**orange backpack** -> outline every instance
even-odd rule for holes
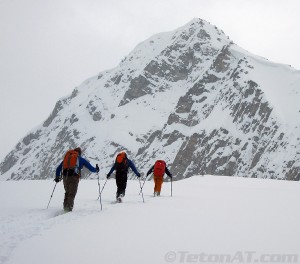
[[[127,160],[127,156],[125,152],[120,152],[117,156],[115,161],[115,165],[116,171],[126,171],[128,169]]]
[[[156,176],[163,177],[165,172],[166,165],[165,161],[161,160],[157,160],[154,165],[154,175]]]
[[[78,151],[73,150],[69,150],[65,155],[65,156],[63,160],[63,170],[66,171],[73,171],[73,175],[75,171],[76,174],[79,174],[79,161],[78,157],[79,155]]]

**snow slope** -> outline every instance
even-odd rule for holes
[[[300,75],[300,71],[292,68],[287,65],[272,62],[247,52],[237,46],[233,46],[232,51],[237,57],[247,55],[251,64],[257,71],[249,71],[249,77],[256,80],[257,84],[265,88],[263,90],[268,101],[273,108],[277,116],[282,124],[290,127],[300,125],[299,118],[299,113],[300,109],[299,105],[300,95],[299,91]]]
[[[103,210],[100,209],[97,180],[81,180],[73,213],[62,214],[63,185],[58,183],[48,210],[46,208],[54,185],[53,181],[17,181],[0,182],[0,263],[11,264],[61,264],[65,263],[80,264],[90,264],[97,263],[114,264],[125,263],[136,264],[209,262],[232,263],[254,263],[261,261],[283,263],[295,263],[299,258],[300,232],[299,228],[300,216],[299,202],[300,198],[299,183],[290,181],[267,180],[231,177],[220,177],[206,176],[202,177],[192,177],[181,181],[173,182],[173,197],[170,197],[170,183],[164,183],[161,197],[151,197],[153,182],[145,182],[145,204],[139,194],[139,181],[128,181],[127,194],[123,204],[114,204],[115,183],[113,179],[108,181],[102,194]],[[100,181],[102,187],[105,181]]]

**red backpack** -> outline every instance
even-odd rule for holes
[[[157,160],[154,165],[154,175],[157,176],[163,177],[165,172],[166,165],[165,161],[161,160]]]

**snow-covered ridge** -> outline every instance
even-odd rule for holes
[[[156,159],[165,159],[179,180],[197,174],[229,175],[297,180],[300,170],[300,126],[299,122],[300,72],[284,65],[272,63],[261,57],[251,54],[234,44],[221,30],[201,19],[194,19],[182,27],[173,31],[157,34],[139,44],[116,68],[108,70],[88,79],[76,88],[71,95],[60,99],[48,119],[21,140],[0,165],[1,179],[39,179],[52,178],[56,167],[67,149],[81,146],[85,156],[93,163],[99,163],[103,177],[112,164],[115,154],[124,148],[142,173],[148,170]],[[83,177],[94,177],[86,173]]]

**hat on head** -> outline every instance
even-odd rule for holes
[[[80,154],[78,155],[81,155],[81,151],[82,152],[80,147],[78,147],[73,150],[76,151]]]

